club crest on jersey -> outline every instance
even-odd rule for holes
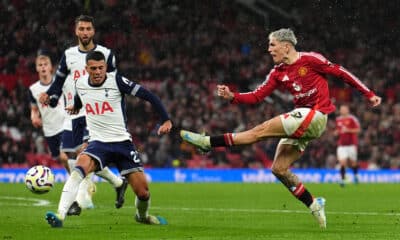
[[[299,92],[300,90],[301,92],[302,87],[301,89],[301,85],[300,85],[295,82],[292,84],[292,86],[294,90]]]
[[[303,77],[307,74],[308,70],[306,67],[300,67],[298,70],[298,72],[299,76]]]
[[[114,111],[111,105],[106,101],[104,102],[97,102],[90,104],[91,103],[87,103],[85,106],[86,111],[88,115],[92,114],[93,115],[102,115],[106,113],[107,112],[114,112]]]

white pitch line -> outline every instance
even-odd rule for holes
[[[0,199],[3,199],[17,201],[32,202],[34,203],[17,203],[13,202],[9,204],[8,203],[0,202],[0,205],[23,206],[46,206],[50,205],[50,201],[42,199],[34,198],[19,197],[5,196],[0,196]]]
[[[201,208],[179,207],[162,207],[152,206],[151,209],[159,210],[180,211],[184,211],[188,212],[192,211],[205,212],[231,212],[254,213],[278,213],[295,214],[307,214],[311,212],[303,210],[288,210],[266,209],[251,209],[229,208]],[[21,201],[28,201],[34,203],[14,203],[16,202],[8,203],[0,202],[0,207],[1,205],[14,206],[47,206],[51,205],[50,201],[42,199],[34,198],[17,197],[7,196],[0,196],[0,199],[12,200]],[[331,211],[327,211],[326,214],[339,215],[347,215],[378,216],[400,216],[400,213],[392,212],[393,213],[371,212],[345,212]],[[124,208],[134,208],[134,206],[124,206]]]
[[[247,209],[225,208],[203,208],[173,207],[158,207],[154,206],[150,208],[152,209],[161,210],[184,211],[189,211],[212,212],[236,212],[259,213],[278,213],[299,214],[310,213],[309,211],[299,210],[287,210],[265,209]],[[370,212],[344,212],[330,211],[325,212],[328,214],[339,215],[352,215],[375,216],[400,216],[400,213],[392,213]]]

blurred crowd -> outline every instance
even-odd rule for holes
[[[279,7],[281,11],[267,7],[268,16],[260,16],[234,1],[145,0],[57,1],[6,0],[0,2],[0,112],[0,165],[26,164],[26,153],[46,154],[47,147],[40,129],[33,128],[30,121],[30,108],[27,95],[27,86],[37,80],[33,61],[39,48],[51,51],[56,64],[66,47],[76,44],[73,30],[75,17],[83,13],[95,16],[96,41],[112,49],[116,55],[118,72],[154,91],[167,107],[174,124],[174,130],[170,135],[161,137],[156,134],[158,119],[148,103],[128,97],[128,127],[141,154],[142,159],[148,167],[235,168],[246,167],[255,168],[270,167],[278,140],[272,139],[249,146],[217,149],[208,154],[201,155],[191,146],[180,141],[179,132],[181,128],[214,134],[244,130],[292,108],[292,104],[287,93],[276,92],[261,104],[254,106],[232,105],[216,97],[215,85],[223,83],[238,91],[250,91],[262,82],[273,65],[267,52],[268,32],[283,27],[291,27],[299,38],[298,50],[320,52],[331,61],[343,65],[383,98],[383,103],[379,108],[371,110],[362,96],[338,79],[330,78],[331,96],[336,105],[349,104],[353,114],[359,118],[362,129],[360,136],[359,157],[361,168],[378,169],[400,169],[400,159],[400,87],[399,30],[400,18],[397,13],[400,8],[394,1],[385,2],[385,6],[374,0],[359,1],[329,0],[292,2],[288,0],[270,0],[269,4]],[[301,168],[336,168],[335,114],[330,114],[328,128],[321,138],[312,142],[295,166]]]

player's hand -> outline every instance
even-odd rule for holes
[[[68,114],[73,115],[75,115],[79,113],[79,109],[74,108],[74,106],[72,105],[68,105],[70,106],[65,107],[65,111],[66,110]]]
[[[42,122],[40,118],[36,117],[35,117],[31,119],[32,123],[32,125],[36,128],[40,128],[42,126]]]
[[[44,92],[40,94],[39,97],[39,102],[42,104],[48,105],[50,100],[50,99],[47,93]]]
[[[370,105],[373,107],[375,107],[379,105],[380,105],[381,101],[381,97],[374,95],[373,97],[369,98]]]
[[[234,97],[234,96],[233,92],[231,92],[228,86],[224,85],[217,85],[217,95],[223,98],[228,100],[232,100]]]
[[[168,120],[164,122],[159,128],[157,132],[158,135],[166,134],[170,132],[172,128],[172,124],[171,120]]]

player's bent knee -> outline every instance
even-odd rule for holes
[[[150,196],[150,191],[149,193],[148,189],[144,189],[140,190],[138,189],[135,193],[137,197],[141,200],[145,200],[144,201],[148,200]]]
[[[79,166],[84,169],[86,173],[88,173],[96,171],[98,166],[96,161],[92,159],[89,155],[85,154],[80,154],[76,162],[76,166]]]
[[[66,153],[63,152],[62,151],[58,157],[58,161],[59,159],[60,163],[65,164],[63,163],[68,163],[68,157]]]
[[[276,176],[278,177],[279,176],[284,176],[288,169],[288,167],[283,167],[285,166],[273,164],[271,168],[272,173]]]

